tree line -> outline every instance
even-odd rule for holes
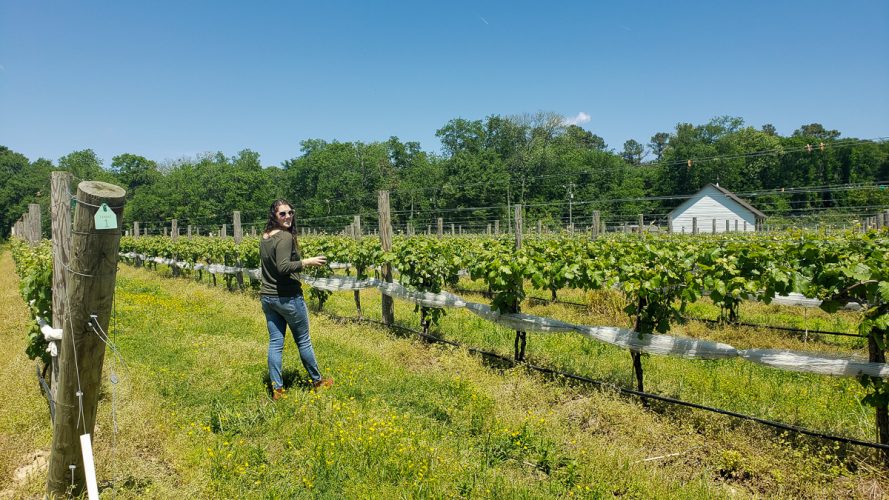
[[[232,210],[240,210],[245,223],[262,223],[270,200],[280,196],[291,200],[303,225],[337,231],[350,222],[353,214],[376,214],[376,191],[389,189],[393,224],[424,228],[438,217],[478,228],[494,220],[507,220],[512,203],[526,206],[526,219],[562,225],[570,218],[580,223],[597,209],[606,220],[635,220],[636,214],[663,215],[706,184],[717,183],[733,192],[753,194],[752,204],[769,215],[788,216],[889,206],[889,191],[872,188],[874,184],[889,180],[889,142],[841,137],[841,133],[816,123],[803,125],[788,136],[780,136],[769,123],[757,129],[737,117],[717,117],[704,124],[678,123],[673,131],[656,133],[645,143],[628,139],[619,150],[608,145],[601,137],[551,112],[512,116],[492,115],[480,120],[452,119],[435,133],[442,145],[440,153],[424,151],[418,143],[396,138],[370,143],[315,139],[302,141],[297,155],[277,166],[263,166],[258,153],[247,149],[229,157],[221,152],[161,163],[132,152],[115,156],[108,166],[90,149],[73,152],[53,162],[42,157],[33,161],[5,146],[0,146],[0,237],[6,238],[12,225],[31,203],[39,203],[48,215],[50,171],[58,169],[70,171],[76,179],[109,181],[125,187],[129,193],[123,222],[139,221],[149,228],[177,218],[180,225],[211,227],[230,222]],[[865,189],[835,189],[839,185],[872,185]],[[792,190],[803,186],[835,186],[827,189]]]

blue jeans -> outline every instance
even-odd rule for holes
[[[313,382],[321,381],[321,376],[317,363],[309,334],[309,327],[308,312],[303,296],[283,297],[263,295],[261,299],[262,309],[266,317],[269,334],[268,361],[269,374],[273,390],[283,387],[282,370],[282,357],[286,327],[289,325],[291,332],[298,347],[302,363]]]

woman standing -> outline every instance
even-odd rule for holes
[[[318,256],[306,259],[301,258],[295,235],[294,214],[292,207],[286,200],[278,199],[271,205],[268,220],[260,242],[261,278],[262,282],[260,292],[262,309],[266,317],[269,334],[268,365],[274,400],[280,399],[284,394],[282,371],[282,360],[285,332],[288,325],[298,347],[301,360],[311,379],[314,389],[329,387],[334,383],[331,377],[322,377],[316,361],[309,333],[308,311],[304,299],[301,284],[294,276],[305,267],[326,265],[326,257]]]

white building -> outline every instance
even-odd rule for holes
[[[757,230],[766,215],[755,208],[729,191],[717,185],[709,184],[697,193],[674,209],[669,215],[672,233],[692,233],[695,226],[698,233],[746,231],[752,232]]]

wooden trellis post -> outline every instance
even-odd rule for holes
[[[360,215],[354,215],[352,224],[353,232],[353,238],[360,243],[362,235]],[[354,299],[359,320],[362,319],[362,312],[360,296],[360,291],[356,288],[354,291]],[[356,268],[356,278],[365,270],[360,270]],[[409,225],[407,229],[411,229]]]
[[[233,234],[236,245],[241,242],[243,237],[243,233],[241,223],[240,211],[233,211]]]
[[[63,328],[66,315],[67,274],[64,270],[68,267],[71,231],[71,205],[68,198],[72,174],[66,171],[52,171],[51,176],[51,204],[50,208],[51,222],[51,235],[53,258],[53,297],[52,304],[53,308],[52,323],[53,328]],[[59,357],[54,356],[51,363],[50,386],[51,408],[53,416],[55,412],[54,404],[57,399],[59,370]],[[60,352],[60,341],[52,341],[56,346],[56,353]]]
[[[85,471],[81,448],[82,435],[93,435],[100,388],[100,382],[106,345],[98,332],[108,332],[114,294],[121,231],[120,226],[127,191],[117,186],[103,182],[85,181],[78,185],[70,251],[67,298],[69,303],[59,358],[60,369],[56,416],[53,427],[53,435],[46,490],[48,497],[66,497],[73,483],[73,496],[81,495],[85,485]],[[97,229],[95,215],[100,211],[115,213],[117,225],[107,229]]]
[[[240,244],[243,239],[243,232],[241,224],[241,216],[240,211],[233,211],[233,231],[234,241],[236,245]],[[239,290],[244,290],[244,282],[243,271],[240,270],[234,274]],[[242,267],[242,263],[239,259],[237,263],[238,268]]]
[[[33,246],[39,244],[42,237],[42,229],[41,210],[39,204],[29,204],[29,211],[28,213],[30,225],[30,240]]]
[[[520,251],[523,243],[523,228],[522,205],[517,203],[514,207],[515,241],[515,248],[516,252]],[[514,356],[515,361],[524,361],[526,342],[526,332],[517,330],[514,344],[515,351]],[[520,313],[520,305],[517,300],[513,305],[512,312],[516,313]]]
[[[391,250],[392,242],[392,231],[390,215],[389,191],[379,191],[378,198],[379,224],[379,234],[381,242],[381,248],[383,252]],[[392,297],[382,294],[382,313],[383,323],[388,326],[394,325],[394,303]],[[387,282],[393,282],[391,265],[387,263],[382,265],[382,279]]]

